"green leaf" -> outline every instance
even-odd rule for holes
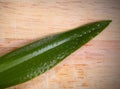
[[[9,53],[1,57],[0,58],[0,89],[8,87],[25,82],[26,81],[30,80],[35,77],[45,72],[60,62],[66,57],[82,46],[98,34],[112,21],[110,20],[104,20],[106,21],[101,21],[92,23],[76,28],[72,30],[47,37],[39,40],[23,47]]]

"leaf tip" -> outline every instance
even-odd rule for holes
[[[107,24],[105,25],[108,25],[113,21],[111,20],[106,20],[103,22]]]

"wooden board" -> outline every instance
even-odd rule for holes
[[[120,10],[120,0],[0,0],[0,56],[22,46],[47,35],[64,31],[68,30],[87,23],[96,21],[110,19],[114,21],[98,36],[81,48],[65,59],[65,60],[49,71],[25,83],[14,86],[7,89],[120,89],[120,55],[119,57],[120,51]]]

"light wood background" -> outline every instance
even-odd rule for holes
[[[87,23],[96,21],[101,20],[105,20],[110,19],[114,21],[99,35],[91,41],[68,57],[62,62],[49,71],[25,83],[14,86],[7,89],[120,89],[120,50],[120,0],[0,0],[0,56],[22,46],[47,35],[64,31],[68,30]]]

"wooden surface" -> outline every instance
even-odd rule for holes
[[[110,19],[114,21],[98,36],[81,48],[65,59],[65,60],[49,71],[37,77],[32,80],[22,84],[9,88],[7,89],[120,89],[120,55],[119,57],[120,51],[120,0],[0,0],[0,56],[22,46],[47,35],[68,30],[87,23],[97,21],[99,20]]]

